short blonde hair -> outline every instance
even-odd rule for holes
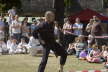
[[[93,50],[94,49],[98,48],[98,45],[94,44],[92,46]]]

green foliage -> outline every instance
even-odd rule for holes
[[[3,7],[4,9],[6,5],[5,4],[1,4],[0,2],[0,13],[3,12]]]
[[[5,4],[5,8],[4,6],[3,11],[7,11],[8,10],[14,6],[19,9],[21,8],[21,1],[19,0],[2,0],[2,2],[0,3]]]
[[[108,8],[108,0],[104,0],[104,8]]]

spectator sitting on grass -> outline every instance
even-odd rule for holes
[[[0,39],[0,54],[7,54],[8,52],[7,46],[6,45],[3,39]]]
[[[85,40],[83,35],[80,35],[78,38],[76,43],[75,44],[76,56],[78,59],[79,57],[79,56],[82,50],[86,49],[87,47],[87,45],[84,40]]]
[[[32,35],[30,35],[29,40],[28,46],[27,47],[29,51],[29,53],[33,56],[37,55],[37,52],[41,50],[42,52],[42,46],[40,44],[39,40],[34,38]]]
[[[17,45],[17,41],[14,37],[14,39],[12,39],[12,43],[11,43],[7,46],[9,46],[9,54],[15,54],[16,53]]]
[[[107,46],[104,52],[103,53],[104,58],[105,56],[106,61],[104,66],[106,66],[104,67],[108,69],[108,48]]]
[[[68,48],[67,51],[68,54],[71,55],[75,54],[75,52],[74,43],[70,43]]]
[[[94,44],[92,48],[94,49],[92,50],[91,51],[89,55],[88,53],[88,56],[86,58],[88,62],[93,63],[101,63],[101,57],[100,59],[101,55],[101,52],[98,48],[98,46]]]
[[[87,52],[85,48],[84,50],[82,50],[79,56],[79,59],[82,60],[86,60]]]
[[[107,61],[108,51],[108,47],[104,45],[103,44],[102,49],[101,56],[102,54],[101,58],[102,62],[106,62]]]
[[[16,53],[21,54],[21,53],[25,54],[26,52],[26,55],[28,50],[27,49],[27,44],[25,40],[25,38],[21,38],[21,42],[19,43],[17,48]]]

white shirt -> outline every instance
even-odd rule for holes
[[[67,34],[66,31],[72,32],[72,25],[68,23],[66,23],[63,25],[64,33],[65,34]]]
[[[5,38],[4,31],[0,30],[0,39],[4,39]]]
[[[3,41],[1,44],[0,42],[0,52],[8,50],[6,45]]]
[[[40,44],[39,40],[34,38],[35,37],[30,37],[30,39],[28,45],[32,46],[36,46]]]
[[[14,9],[10,9],[8,12],[9,16],[12,16],[10,15],[15,16],[16,15],[16,11]]]
[[[15,43],[11,43],[9,49],[11,52],[15,52],[17,48],[17,44]]]
[[[31,37],[30,38],[28,45],[29,48],[37,48],[37,50],[42,50],[43,47],[41,46],[39,40],[34,38],[33,36]]]
[[[12,33],[21,33],[21,28],[20,27],[16,28],[13,28],[13,26],[19,26],[17,25],[21,26],[21,22],[19,21],[13,20],[15,21],[12,21],[11,29]]]
[[[26,46],[28,44],[26,43],[21,42],[18,44],[18,48],[22,48],[22,46]]]
[[[9,50],[12,43],[9,39],[7,42],[7,47]]]
[[[81,24],[76,23],[73,25],[73,29],[74,27],[77,28],[82,28],[83,30],[83,24],[79,23]],[[75,31],[74,29],[74,34],[77,35],[82,35],[82,30],[80,30],[76,29]]]

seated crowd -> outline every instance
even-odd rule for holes
[[[99,46],[96,44],[89,44],[85,41],[85,37],[82,35],[79,36],[75,38],[75,42],[69,44],[67,51],[68,54],[71,55],[75,55],[77,59],[78,58],[80,60],[84,60],[90,63],[105,63],[105,65],[108,69],[108,46],[106,45]]]

